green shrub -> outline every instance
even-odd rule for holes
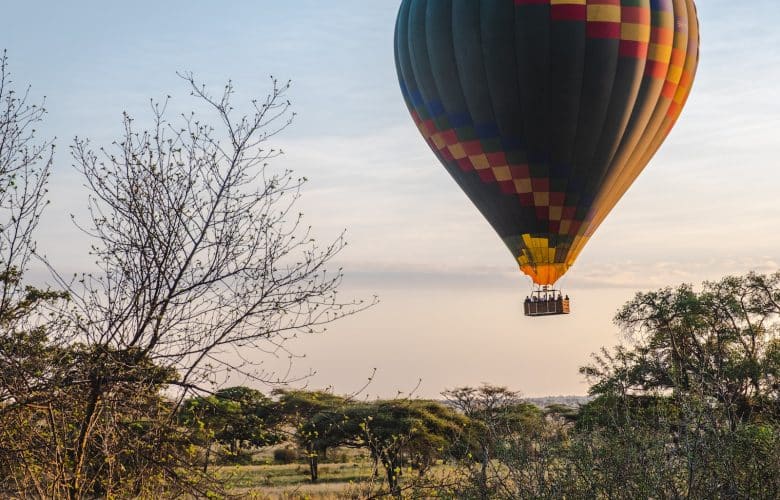
[[[275,449],[273,453],[274,461],[279,464],[288,464],[293,463],[298,460],[299,456],[297,450],[289,447]]]

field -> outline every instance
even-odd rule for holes
[[[352,490],[357,491],[357,484],[371,479],[373,469],[369,463],[323,464],[319,466],[319,483],[310,484],[308,466],[304,464],[274,465],[257,465],[226,467],[220,469],[220,476],[227,481],[227,485],[231,493],[245,495],[250,498],[267,499],[283,499],[302,498],[321,499],[342,498]]]
[[[304,463],[224,466],[218,468],[218,476],[225,481],[229,492],[238,496],[253,499],[271,500],[284,499],[306,499],[317,500],[351,498],[364,498],[369,492],[374,495],[380,492],[383,486],[384,470],[380,467],[378,476],[374,476],[373,463],[364,456],[350,456],[348,461],[341,463],[325,463],[319,465],[319,480],[315,485],[310,482],[308,465]],[[451,467],[439,464],[430,471],[430,477],[440,478],[453,473]],[[417,478],[417,473],[409,470],[407,478]],[[401,485],[411,485],[401,477]]]

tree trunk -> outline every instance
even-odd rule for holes
[[[398,477],[396,471],[397,467],[394,461],[384,461],[383,459],[383,464],[386,470],[386,472],[390,494],[395,497],[400,498],[401,494],[400,489],[398,486]]]
[[[315,452],[309,452],[309,461],[311,482],[315,484],[318,480],[318,454]]]
[[[84,463],[88,440],[89,441],[97,410],[98,402],[101,395],[101,383],[97,380],[93,380],[85,411],[84,417],[81,422],[81,427],[73,455],[73,463],[72,478],[69,490],[69,496],[71,499],[80,498],[83,496],[82,488],[84,479],[83,475],[84,471]]]
[[[211,449],[212,445],[212,442],[213,441],[209,440],[206,446],[204,463],[203,470],[204,473],[207,473],[210,459]]]
[[[483,500],[487,500],[489,498],[488,483],[488,470],[490,458],[489,455],[489,447],[484,444],[483,449],[480,474],[479,483],[480,481],[480,496]]]

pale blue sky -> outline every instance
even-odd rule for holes
[[[319,371],[310,385],[334,385],[337,391],[352,391],[375,366],[379,375],[369,390],[386,395],[411,388],[422,377],[421,394],[434,395],[448,386],[489,382],[504,384],[531,395],[585,392],[577,369],[595,349],[620,340],[610,320],[617,307],[639,289],[714,278],[732,272],[777,270],[780,259],[780,98],[780,4],[773,0],[698,0],[703,39],[701,65],[691,100],[665,146],[600,229],[563,283],[575,300],[573,316],[539,321],[523,319],[519,307],[530,287],[499,240],[435,160],[411,124],[397,88],[392,47],[397,0],[258,1],[3,2],[0,20],[0,48],[7,48],[16,80],[33,84],[33,95],[47,96],[50,115],[41,132],[58,138],[57,166],[52,182],[52,207],[44,223],[41,244],[56,265],[68,272],[86,268],[85,241],[68,221],[67,213],[81,214],[86,203],[66,153],[73,135],[92,137],[98,144],[110,141],[119,131],[123,109],[144,121],[149,97],[174,96],[173,109],[188,110],[192,102],[175,71],[190,70],[217,89],[228,77],[235,82],[240,98],[265,94],[269,74],[294,81],[290,94],[299,118],[277,142],[288,154],[276,164],[311,178],[302,203],[310,221],[324,238],[347,228],[350,245],[341,258],[347,273],[346,292],[358,295],[378,294],[383,302],[372,310],[333,326],[326,336],[304,339],[295,349],[308,355],[295,366]]]

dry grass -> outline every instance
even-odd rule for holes
[[[219,475],[226,480],[230,492],[243,498],[262,500],[290,500],[294,499],[325,500],[352,498],[365,498],[367,490],[375,494],[383,485],[384,471],[380,469],[380,476],[374,479],[372,464],[368,462],[353,462],[341,464],[321,464],[319,470],[320,481],[316,484],[309,483],[308,466],[304,464],[278,465],[261,465],[224,467],[219,470]],[[445,481],[456,473],[450,466],[438,465],[430,472],[428,477]],[[408,485],[417,479],[417,472],[409,471],[400,481]]]
[[[320,500],[352,497],[357,485],[371,479],[373,470],[369,464],[361,463],[346,463],[342,464],[322,464],[319,468],[319,483],[310,484],[308,466],[302,464],[280,465],[261,465],[228,467],[220,468],[219,475],[226,480],[230,492],[247,498],[264,500],[289,499],[305,499]]]

